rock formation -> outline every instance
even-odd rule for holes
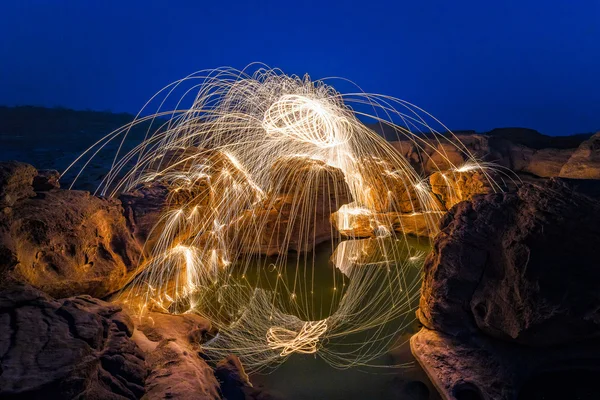
[[[505,128],[493,130],[484,134],[472,132],[456,132],[456,138],[449,136],[444,140],[431,138],[426,135],[421,138],[418,145],[408,140],[392,141],[391,145],[403,155],[418,171],[428,175],[435,172],[456,169],[470,161],[471,157],[496,164],[518,173],[525,173],[547,178],[559,175],[566,178],[597,179],[600,174],[591,171],[600,170],[597,147],[594,143],[598,140],[598,133],[590,139],[590,135],[578,135],[558,137],[545,136],[534,130],[521,128]],[[462,145],[455,146],[459,139]]]
[[[321,161],[296,156],[280,160],[271,169],[271,190],[267,192],[261,207],[249,209],[244,212],[239,222],[231,227],[229,232],[233,239],[240,240],[239,246],[242,252],[254,252],[270,255],[277,254],[288,250],[301,251],[310,251],[318,244],[331,239],[333,230],[330,220],[331,213],[351,201],[351,195],[342,171]],[[308,221],[301,220],[307,215],[311,215],[312,220]],[[262,231],[256,232],[256,226],[265,226]],[[265,224],[256,224],[262,220]]]
[[[588,140],[584,141],[574,152],[568,160],[562,167],[560,171],[560,177],[582,179],[600,179],[600,132],[598,132]]]
[[[462,398],[454,392],[471,391],[483,398],[514,399],[523,380],[543,371],[540,361],[560,367],[560,359],[570,359],[573,364],[584,364],[584,353],[589,350],[587,357],[599,360],[600,319],[598,315],[600,300],[600,273],[597,262],[597,248],[600,241],[600,202],[577,192],[563,181],[554,179],[543,186],[524,185],[515,193],[488,194],[457,205],[441,220],[441,232],[436,238],[433,252],[427,257],[418,318],[426,328],[413,338],[413,351],[449,398]],[[518,353],[536,358],[519,368]],[[572,353],[562,347],[590,341],[590,345],[576,348]],[[498,389],[499,378],[505,380]]]
[[[417,213],[401,213],[397,212],[377,213],[361,208],[357,209],[350,206],[343,206],[337,211],[331,214],[331,222],[336,229],[343,237],[354,238],[365,238],[381,236],[385,236],[393,232],[402,233],[417,236],[432,237],[437,234],[437,224],[439,219],[444,213],[440,211],[428,211]]]
[[[33,181],[37,173],[36,169],[31,165],[15,161],[9,161],[0,163],[0,209],[7,207],[11,207],[18,201],[26,198],[35,196],[33,189]]]
[[[470,200],[476,195],[491,193],[496,190],[492,185],[492,178],[489,174],[492,172],[485,172],[478,168],[474,170],[460,171],[446,171],[433,173],[430,177],[431,192],[438,197],[444,206],[448,210],[461,201]]]
[[[151,312],[141,318],[134,335],[133,339],[147,355],[149,374],[146,381],[146,392],[144,398],[149,400],[169,398],[184,399],[220,399],[220,388],[212,369],[200,356],[200,344],[204,342],[211,329],[210,322],[194,314],[173,315]]]
[[[64,399],[89,398],[104,399],[138,399],[144,394],[144,382],[147,372],[143,354],[131,339],[133,324],[130,318],[122,312],[120,307],[86,296],[81,296],[59,300],[54,300],[38,290],[14,282],[10,287],[0,291],[0,398],[9,399],[59,398]]]
[[[35,169],[29,165],[10,162],[0,163],[0,167],[4,172],[3,180],[6,184],[1,189],[5,194],[5,207],[0,218],[0,274],[9,274],[38,288],[55,297],[66,297],[79,294],[88,294],[98,298],[120,289],[136,270],[140,251],[125,223],[120,201],[98,198],[86,192],[53,189],[57,186],[46,176],[39,177]],[[33,192],[34,179],[41,188],[53,190]]]
[[[584,179],[600,179],[600,134],[566,140],[545,137],[532,130],[497,130],[485,135],[470,133],[458,135],[465,147],[456,146],[423,137],[423,147],[402,140],[391,144],[427,175],[435,206],[415,209],[416,188],[403,186],[404,180],[391,174],[373,185],[386,195],[373,198],[368,210],[355,206],[342,171],[320,161],[298,157],[283,159],[271,170],[272,184],[265,193],[246,196],[226,195],[237,185],[251,185],[244,174],[226,154],[193,148],[172,151],[153,161],[149,173],[163,174],[158,183],[141,185],[115,200],[97,197],[81,191],[60,190],[59,173],[12,161],[0,163],[0,398],[105,398],[109,399],[162,398],[263,398],[267,395],[252,388],[240,362],[233,355],[213,365],[202,358],[201,344],[215,333],[209,321],[194,315],[166,315],[151,310],[135,324],[120,307],[89,296],[104,297],[123,288],[156,243],[152,231],[165,213],[183,207],[205,216],[225,206],[243,216],[229,227],[227,234],[241,239],[238,251],[274,255],[288,250],[308,251],[337,231],[344,237],[371,238],[399,232],[420,236],[435,235],[438,218],[449,208],[427,261],[418,317],[425,328],[411,339],[412,350],[442,393],[454,399],[477,398],[514,399],[530,378],[567,366],[600,372],[600,293],[597,248],[600,241],[600,186]],[[464,167],[474,157],[512,169],[523,176],[551,177],[558,175],[575,180],[553,179],[542,185],[524,184],[515,193],[495,193],[484,174]],[[337,249],[355,253],[354,262],[364,262],[375,239],[343,242],[357,244],[357,248]],[[298,217],[302,208],[316,212],[308,231],[300,231]],[[208,161],[200,172],[191,160],[201,152]],[[258,233],[253,228],[253,219],[266,219],[266,229]],[[189,232],[175,232],[185,241]]]

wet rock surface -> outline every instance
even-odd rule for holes
[[[144,394],[144,381],[147,373],[143,353],[130,338],[133,330],[133,322],[119,307],[88,296],[81,296],[59,300],[55,300],[35,289],[22,284],[14,283],[0,291],[0,399],[29,399],[48,398],[73,399],[78,398],[115,399],[138,399]]]

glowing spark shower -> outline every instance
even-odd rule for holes
[[[121,297],[141,314],[152,309],[167,312],[193,312],[209,318],[219,333],[202,347],[208,355],[237,354],[250,372],[276,366],[293,353],[315,353],[338,368],[368,364],[393,347],[397,334],[413,321],[422,264],[428,243],[407,234],[430,236],[436,232],[438,220],[447,207],[433,191],[422,158],[406,159],[367,123],[392,129],[396,138],[411,142],[417,149],[430,151],[429,170],[440,171],[435,160],[442,160],[449,197],[457,192],[451,185],[455,174],[477,173],[495,190],[496,184],[488,175],[489,166],[477,162],[460,142],[430,115],[406,102],[390,97],[364,93],[356,87],[346,94],[335,90],[328,80],[313,80],[254,65],[243,71],[226,68],[200,71],[166,87],[147,104],[159,102],[158,109],[148,117],[145,108],[132,124],[109,134],[77,160],[85,165],[111,141],[124,143],[131,126],[152,120],[152,125],[143,141],[124,155],[120,145],[112,166],[97,191],[104,196],[117,196],[121,193],[164,193],[164,207],[144,240],[145,258],[140,262],[138,274]],[[454,165],[445,150],[449,146],[469,161],[463,165]],[[330,256],[334,269],[315,261],[323,248]],[[161,109],[172,104],[171,112]],[[443,134],[431,127],[436,124]]]

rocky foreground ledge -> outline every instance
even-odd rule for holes
[[[472,142],[461,137],[469,150],[529,176],[569,176],[578,180],[535,178],[536,184],[523,184],[510,193],[482,194],[468,193],[463,202],[450,205],[426,263],[419,318],[425,327],[411,339],[411,349],[441,393],[449,399],[516,399],[527,382],[548,372],[572,369],[600,372],[600,272],[597,253],[600,242],[600,185],[586,178],[600,178],[600,134],[596,134],[573,149],[534,149],[474,135]],[[134,275],[151,227],[165,196],[158,188],[116,200],[92,196],[88,192],[60,190],[57,171],[38,171],[27,163],[0,162],[0,398],[96,398],[101,399],[172,398],[268,398],[267,394],[252,388],[238,360],[233,356],[211,366],[202,357],[199,346],[214,334],[210,322],[193,315],[176,316],[154,313],[142,320],[132,320],[120,306],[99,300],[119,290]],[[412,156],[398,141],[394,146]],[[436,165],[435,154],[431,154],[431,165]]]
[[[458,204],[441,220],[441,233],[435,238],[434,250],[425,261],[422,294],[418,316],[424,328],[410,339],[412,351],[441,393],[446,399],[517,399],[524,386],[533,379],[542,379],[549,373],[576,371],[591,372],[600,377],[600,263],[598,253],[600,242],[600,202],[597,197],[600,187],[600,181],[567,181],[554,178],[541,185],[524,184],[514,193],[489,194]]]
[[[27,163],[3,162],[0,166],[0,398],[5,399],[158,399],[171,398],[184,399],[257,398],[269,399],[268,395],[252,388],[239,361],[233,355],[211,366],[202,357],[200,345],[214,335],[210,322],[196,315],[169,315],[151,312],[142,319],[132,319],[121,306],[100,300],[123,287],[135,272],[142,249],[133,232],[135,228],[125,215],[120,201],[96,197],[82,191],[60,190],[57,171],[38,171]]]

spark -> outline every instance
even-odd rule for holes
[[[281,358],[293,353],[299,353],[310,354],[316,352],[319,339],[327,330],[327,319],[318,321],[309,321],[305,322],[299,332],[279,327],[271,327],[267,332],[267,342],[270,347],[274,349],[282,349],[280,354]]]
[[[429,231],[435,232],[442,213],[421,168],[406,158],[360,119],[390,128],[400,138],[410,141],[417,152],[435,153],[442,142],[449,144],[470,161],[448,173],[470,171],[491,168],[488,164],[478,163],[453,134],[440,134],[432,125],[446,133],[447,129],[423,110],[404,101],[387,96],[363,93],[358,87],[356,93],[339,93],[328,81],[288,75],[262,65],[240,71],[228,68],[201,71],[166,87],[153,98],[162,104],[151,116],[145,108],[133,123],[109,134],[78,158],[86,167],[97,153],[118,137],[123,144],[132,126],[150,121],[158,126],[127,154],[119,150],[97,193],[113,196],[155,183],[166,187],[170,195],[147,244],[148,252],[123,299],[138,306],[140,315],[155,307],[164,312],[195,312],[209,319],[220,333],[202,349],[217,359],[233,352],[239,356],[249,372],[278,365],[289,353],[318,353],[329,363],[340,368],[367,364],[391,348],[394,336],[411,324],[412,308],[418,295],[420,275],[413,272],[423,264],[423,256],[408,245],[410,241],[394,223],[395,214],[424,217]],[[316,219],[327,221],[336,211],[338,231],[327,225],[323,231],[331,233],[329,241],[337,247],[331,259],[347,281],[333,283],[331,294],[340,301],[327,318],[315,317],[312,310],[320,308],[312,287],[298,279],[299,269],[316,270],[315,257],[303,257],[300,253],[314,252],[318,237]],[[362,224],[373,239],[341,241],[343,231],[351,231]],[[273,286],[248,273],[249,267],[258,264],[273,273]],[[336,346],[345,336],[362,332],[365,340],[349,350]],[[277,256],[261,265],[255,256],[276,241]],[[176,101],[176,110],[162,110],[163,104],[172,104],[170,95],[189,84],[186,95]],[[290,261],[292,245],[299,251],[295,268]],[[428,132],[436,139],[432,143],[425,141],[419,132]],[[399,210],[400,199],[409,205]],[[453,165],[442,153],[446,165]]]

